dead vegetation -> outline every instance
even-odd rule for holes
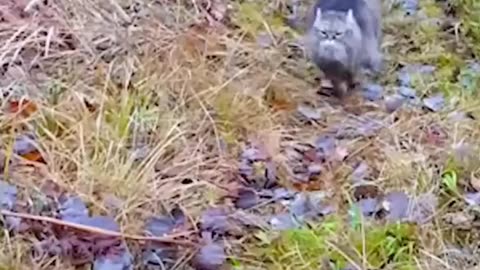
[[[316,70],[303,58],[298,33],[285,24],[291,3],[286,1],[101,1],[38,1],[0,0],[0,88],[3,93],[0,120],[3,179],[0,183],[1,234],[0,269],[72,269],[81,265],[98,269],[220,269],[220,265],[229,269],[316,269],[327,260],[340,269],[400,269],[467,269],[478,264],[476,247],[480,198],[478,143],[480,135],[477,64],[470,54],[476,52],[475,1],[449,6],[449,1],[420,0],[420,15],[404,17],[405,8],[389,9],[385,3],[385,37],[386,69],[377,83],[383,85],[356,92],[343,103],[317,94]]]

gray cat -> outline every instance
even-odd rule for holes
[[[382,40],[381,19],[381,5],[380,0],[317,0],[311,11],[307,22],[306,45],[307,52],[312,61],[321,69],[327,78],[331,80],[334,88],[334,94],[338,97],[342,97],[349,87],[353,87],[358,74],[362,69],[376,74],[382,69],[383,57],[380,49]]]

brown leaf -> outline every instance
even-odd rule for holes
[[[9,103],[9,112],[12,113],[19,114],[25,117],[27,117],[31,115],[37,111],[38,109],[37,105],[33,102],[26,99],[22,99],[18,101],[17,100],[11,101]]]

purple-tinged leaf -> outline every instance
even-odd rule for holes
[[[248,146],[243,152],[241,156],[241,159],[246,160],[253,162],[260,161],[264,161],[268,158],[267,157],[266,153],[265,153],[256,147],[250,146]]]
[[[133,270],[133,257],[126,247],[124,251],[119,254],[107,254],[96,258],[93,264],[93,270]]]
[[[293,201],[291,203],[289,208],[290,212],[291,213],[297,217],[299,217],[303,216],[308,212],[310,211],[310,208],[309,208],[307,196],[303,193],[298,193],[295,197]]]
[[[112,217],[104,216],[94,216],[90,217],[86,216],[82,217],[78,216],[74,218],[69,218],[68,222],[69,221],[77,223],[83,225],[95,227],[102,229],[119,232],[120,230],[119,226]]]
[[[416,90],[410,87],[403,86],[398,88],[398,93],[401,97],[405,99],[410,100],[416,99]]]
[[[282,188],[278,188],[274,189],[273,193],[273,199],[276,200],[286,200],[291,199],[295,196],[295,192],[289,190],[285,188],[281,187]]]
[[[315,147],[318,152],[322,155],[326,157],[327,157],[331,156],[335,154],[336,146],[336,141],[334,137],[327,135],[323,135],[318,138],[315,142]]]
[[[229,220],[228,214],[225,209],[219,208],[210,208],[203,212],[201,219],[201,231],[207,231],[214,232],[220,234],[224,234],[228,232],[231,228],[232,224]]]
[[[171,217],[165,216],[156,216],[148,219],[145,226],[147,228],[145,229],[149,234],[160,237],[165,235],[171,232],[175,227],[175,222]]]
[[[382,86],[377,84],[366,84],[363,88],[363,93],[362,91],[363,96],[366,100],[373,101],[380,100],[383,96],[383,94],[384,90]]]
[[[385,108],[388,113],[391,113],[395,111],[401,107],[405,102],[405,99],[402,97],[398,95],[392,95],[394,96],[390,96],[386,97],[385,102]]]
[[[253,163],[250,161],[246,160],[242,160],[239,165],[239,172],[243,177],[247,177],[247,178],[253,175],[254,173]]]
[[[479,206],[480,204],[480,192],[476,192],[472,193],[467,193],[464,198],[467,204],[471,206]]]
[[[407,213],[410,201],[407,195],[403,192],[397,191],[387,193],[383,202],[383,207],[388,213],[386,217],[389,220],[401,220],[407,217]]]
[[[365,198],[367,199],[362,199],[360,200],[356,203],[361,212],[364,216],[371,216],[377,213],[380,209],[380,204],[378,199],[376,198]]]
[[[145,225],[147,233],[151,234],[155,236],[162,236],[167,234],[171,232],[175,227],[184,223],[186,219],[184,212],[177,206],[170,211],[170,215],[166,216],[155,216],[148,219]]]
[[[9,231],[10,230],[18,232],[20,229],[21,231],[22,220],[21,218],[9,216],[6,216],[5,219],[6,227]]]
[[[17,196],[17,189],[15,186],[11,185],[4,181],[0,181],[0,209],[11,210],[14,206],[16,202]]]
[[[269,222],[273,230],[285,230],[299,228],[301,225],[299,221],[296,218],[289,214],[280,214],[271,218]]]
[[[406,68],[407,67],[403,67],[398,73],[398,77],[399,85],[402,86],[410,86],[411,84],[411,76],[408,72]]]
[[[248,189],[243,189],[238,192],[238,197],[235,199],[234,203],[237,208],[243,209],[247,209],[253,207],[259,203],[259,198],[257,194],[254,190]]]
[[[27,134],[19,135],[15,140],[13,146],[13,150],[16,154],[20,155],[24,155],[32,152],[37,150],[37,144],[35,141],[35,135],[31,133],[25,133]]]
[[[319,216],[327,215],[331,213],[335,210],[330,203],[328,199],[327,193],[322,191],[316,191],[312,192],[297,193],[294,199],[291,203],[289,209],[291,214],[298,218],[304,219],[307,218],[315,218]]]
[[[224,250],[224,247],[219,244],[215,243],[209,243],[202,247],[192,260],[192,264],[194,265],[196,270],[219,270],[226,261],[227,257]]]
[[[71,220],[75,219],[79,217],[88,217],[88,210],[86,204],[82,201],[80,197],[75,196],[73,197],[67,197],[64,201],[60,203],[59,208],[59,214],[61,219],[66,220]]]
[[[323,167],[321,164],[312,163],[307,167],[307,171],[310,176],[316,176],[320,175],[324,168]]]
[[[312,120],[316,121],[321,119],[322,115],[320,109],[313,108],[309,106],[305,105],[299,105],[297,109],[298,112],[304,117],[309,120]]]
[[[185,214],[182,209],[178,206],[175,206],[170,212],[170,214],[176,226],[183,224],[187,221],[187,218]]]
[[[439,94],[433,96],[432,97],[426,98],[423,101],[424,107],[434,112],[436,112],[440,111],[443,107],[445,103],[445,101],[443,95]]]

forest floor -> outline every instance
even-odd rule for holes
[[[259,1],[193,0],[162,1],[130,0],[117,1],[83,0],[72,1],[0,0],[0,87],[2,91],[0,119],[1,160],[0,199],[0,270],[23,269],[460,269],[475,269],[480,266],[480,155],[480,62],[480,6],[477,0],[407,0],[384,3],[383,39],[384,69],[375,83],[353,92],[342,102],[319,93],[319,71],[305,58],[301,48],[301,33],[287,25],[292,0]],[[299,11],[303,15],[307,5],[301,4]]]

